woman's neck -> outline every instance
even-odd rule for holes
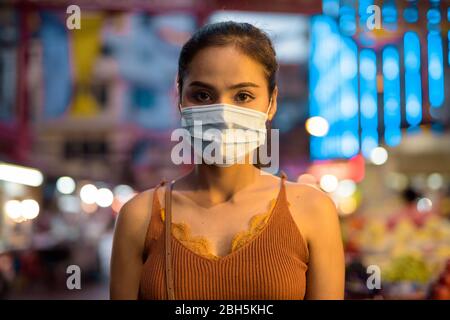
[[[208,195],[210,204],[214,204],[227,201],[233,197],[233,195],[256,181],[260,175],[260,170],[251,164],[245,164],[233,165],[229,167],[220,167],[209,165],[200,164],[195,166],[194,170],[189,175],[189,181],[192,186],[203,194]]]

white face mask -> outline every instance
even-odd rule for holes
[[[228,104],[217,104],[194,106],[181,108],[181,126],[188,130],[191,139],[187,139],[193,145],[195,154],[203,159],[208,164],[213,164],[219,166],[227,166],[238,163],[244,163],[246,155],[252,152],[260,146],[264,144],[266,139],[266,123],[271,104],[270,102],[269,107],[266,113],[251,109]]]

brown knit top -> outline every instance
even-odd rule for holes
[[[172,222],[172,240],[173,276],[176,299],[185,300],[225,300],[229,299],[244,300],[260,299],[265,300],[291,300],[304,298],[306,287],[306,274],[309,255],[307,245],[290,213],[286,195],[285,185],[283,176],[279,193],[268,215],[258,215],[258,219],[251,219],[265,222],[244,235],[245,242],[239,237],[240,246],[233,245],[232,252],[223,257],[212,257],[202,254],[173,232],[181,226]],[[146,237],[143,258],[145,263],[142,269],[139,292],[139,299],[151,299],[162,300],[167,299],[165,280],[164,233],[163,213],[157,195],[158,186],[155,190],[153,199],[151,217]]]

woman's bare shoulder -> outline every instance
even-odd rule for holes
[[[325,232],[331,227],[330,224],[334,224],[337,219],[337,212],[336,207],[331,197],[319,188],[309,184],[292,182],[286,182],[286,189],[287,199],[290,205],[290,210],[294,220],[298,223],[300,228],[309,234],[314,234],[318,232],[318,230]]]
[[[309,209],[318,210],[330,204],[331,198],[324,192],[320,188],[308,183],[296,182],[288,181],[286,178],[285,182],[287,199],[290,204],[293,205],[304,208],[308,207]],[[269,174],[265,174],[264,177],[265,185],[269,186],[273,189],[273,185],[277,185],[281,182],[281,178],[277,176]]]
[[[141,192],[137,194],[123,205],[119,213],[119,217],[122,216],[129,216],[132,218],[142,219],[152,202],[153,195],[156,188],[152,188]]]
[[[151,188],[139,193],[123,205],[119,212],[117,220],[116,229],[117,230],[130,240],[139,244],[143,243],[148,225],[150,221],[153,201],[153,197],[155,193],[156,188]]]
[[[291,200],[295,204],[306,206],[313,208],[320,209],[329,205],[333,203],[331,197],[323,191],[320,188],[310,184],[304,183],[293,182],[287,181],[286,186],[288,200]]]

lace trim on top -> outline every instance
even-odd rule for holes
[[[197,254],[214,260],[220,259],[220,256],[211,253],[211,245],[208,239],[203,236],[192,236],[190,228],[185,222],[172,222],[172,234],[185,246]],[[250,241],[261,231],[268,220],[274,208],[277,199],[273,199],[269,204],[267,211],[253,216],[249,222],[249,229],[237,233],[233,238],[231,245],[231,252],[233,252],[240,248]],[[164,221],[165,217],[165,212],[164,208],[161,208],[160,213],[161,220]]]

